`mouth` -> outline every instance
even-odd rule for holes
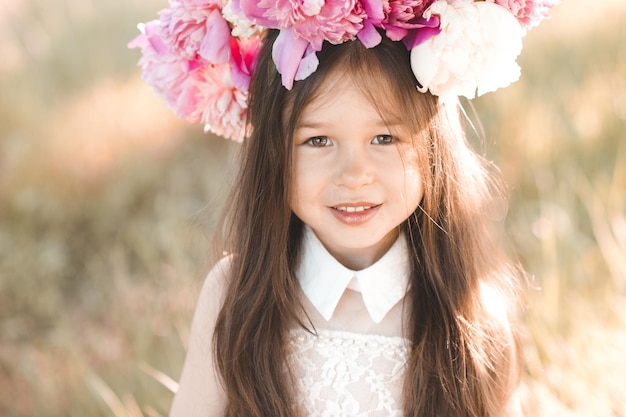
[[[365,203],[358,203],[338,204],[340,205],[330,207],[335,218],[341,222],[348,225],[353,226],[364,224],[373,218],[376,214],[381,206],[381,204]]]
[[[375,207],[377,207],[377,205],[367,205],[351,206],[344,205],[340,206],[336,206],[332,208],[341,212],[354,213],[356,213],[363,212],[371,209]]]

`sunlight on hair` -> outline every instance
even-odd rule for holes
[[[504,297],[490,284],[483,282],[482,281],[480,291],[480,296],[484,307],[490,316],[506,327],[509,327],[509,306],[506,305],[505,301],[506,297]]]

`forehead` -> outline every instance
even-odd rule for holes
[[[321,113],[333,105],[354,103],[358,102],[363,104],[367,103],[379,117],[378,118],[396,124],[403,120],[401,109],[401,100],[394,94],[395,90],[384,75],[376,80],[362,73],[341,69],[335,69],[326,76],[315,93],[308,100],[299,118],[305,117],[309,114]]]

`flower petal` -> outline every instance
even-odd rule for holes
[[[314,72],[317,68],[319,64],[319,61],[317,57],[316,52],[313,47],[309,45],[306,50],[304,56],[300,62],[297,71],[295,75],[295,80],[302,80],[306,78]]]
[[[201,57],[213,64],[222,64],[228,62],[230,55],[230,29],[228,24],[219,10],[214,9],[208,14],[206,21],[206,34],[201,42],[199,53]]]
[[[269,28],[277,28],[275,20],[265,18],[264,15],[266,9],[258,7],[259,1],[237,0],[231,0],[231,7],[234,13],[256,25],[260,25]]]
[[[365,47],[371,48],[377,45],[382,41],[382,37],[373,24],[369,21],[365,21],[363,28],[357,35],[358,39],[362,42]]]
[[[289,90],[293,87],[293,83],[301,61],[310,43],[301,38],[295,37],[291,28],[281,30],[273,46],[272,57],[278,71],[282,77],[282,84]]]
[[[382,21],[385,18],[383,1],[379,0],[362,0],[361,3],[367,15],[368,19],[378,22]]]

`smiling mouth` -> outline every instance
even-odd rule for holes
[[[343,212],[353,213],[362,212],[373,208],[378,206],[369,205],[371,206],[344,206],[332,207],[336,210]]]
[[[381,206],[381,204],[375,204],[368,202],[356,202],[354,203],[345,203],[332,207],[332,213],[336,219],[345,224],[351,226],[356,226],[364,224],[371,220],[376,214]]]

